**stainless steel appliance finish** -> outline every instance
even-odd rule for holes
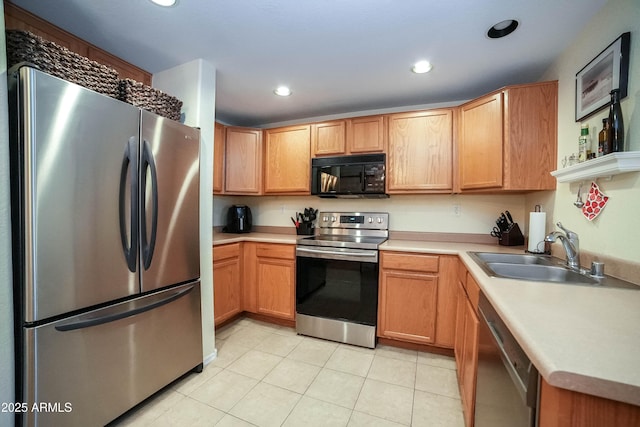
[[[356,155],[312,158],[311,179],[311,194],[328,198],[385,198],[389,196],[385,194],[386,154],[367,154],[363,155]]]
[[[480,320],[479,330],[477,383],[476,388],[475,415],[475,427],[534,427],[536,423],[538,400],[538,389],[539,377],[538,372],[483,293],[481,293],[478,307]]]
[[[16,419],[17,425],[104,425],[190,369],[202,368],[202,349],[199,276],[199,131],[176,123],[28,67],[22,67],[10,75],[12,203],[17,374],[16,400],[27,404],[66,401],[74,410],[64,414],[31,411]]]
[[[296,284],[296,329],[298,333],[371,348],[375,348],[378,298],[378,246],[388,238],[388,213],[322,212],[318,216],[317,235],[298,239],[296,251],[297,259]]]

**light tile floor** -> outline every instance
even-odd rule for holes
[[[217,331],[216,342],[218,357],[199,374],[193,373],[177,381],[117,421],[116,426],[294,426],[312,427],[317,426],[425,426],[460,427],[464,425],[460,398],[457,385],[454,360],[449,357],[379,345],[373,350],[297,335],[293,329],[243,318]]]

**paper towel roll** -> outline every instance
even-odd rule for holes
[[[529,229],[528,252],[543,253],[545,248],[544,241],[546,234],[545,228],[546,228],[546,212],[530,212],[529,225]]]

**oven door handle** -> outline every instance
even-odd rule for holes
[[[376,253],[347,252],[327,250],[319,250],[304,248],[297,248],[296,251],[299,252],[304,252],[317,254],[338,255],[346,256],[363,257],[372,257],[372,258],[376,257]]]

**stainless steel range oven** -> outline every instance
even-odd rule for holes
[[[388,239],[388,213],[326,212],[321,212],[318,216],[318,225],[316,235],[298,239],[296,251],[297,264],[296,275],[296,331],[300,334],[312,336],[371,348],[375,348],[378,295],[378,246]]]

